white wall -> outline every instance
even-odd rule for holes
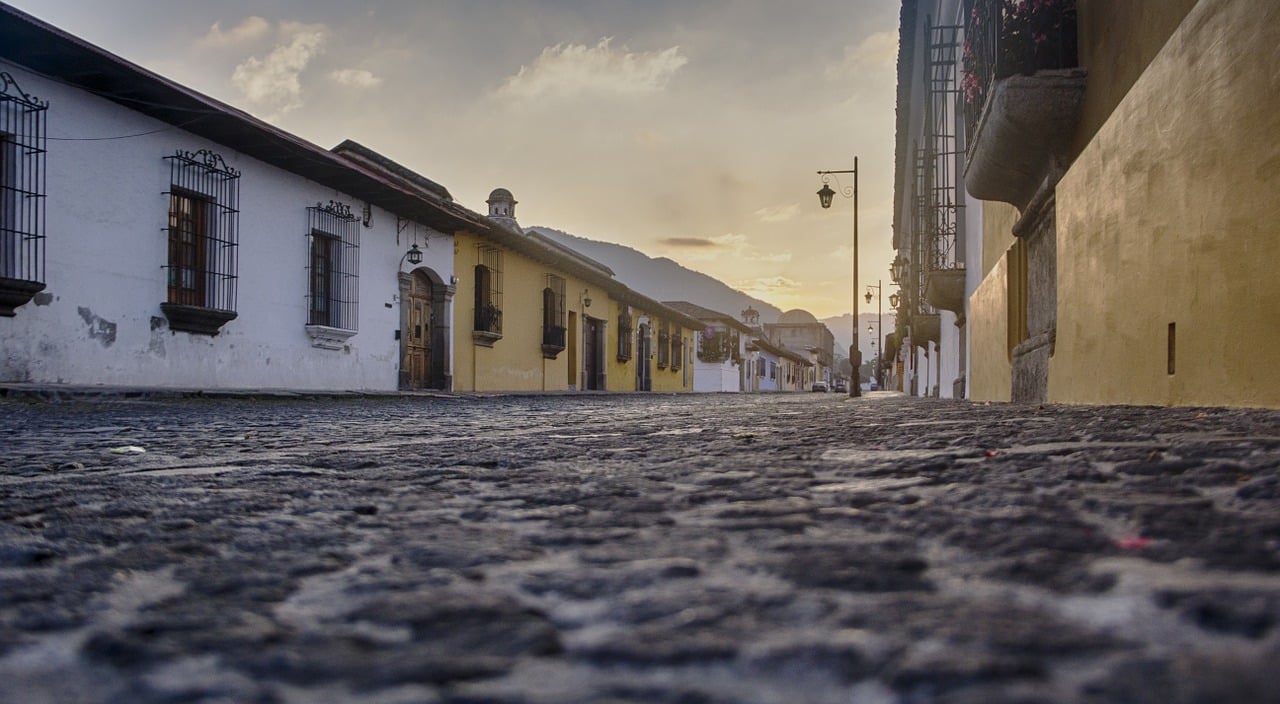
[[[20,307],[15,318],[0,318],[0,380],[58,384],[219,389],[256,388],[395,390],[400,347],[393,334],[399,325],[397,265],[409,242],[396,243],[396,217],[375,207],[372,228],[360,228],[359,332],[340,350],[316,349],[303,327],[307,321],[307,207],[335,199],[359,214],[363,202],[73,88],[4,64],[26,92],[48,99],[46,289],[37,300]],[[166,155],[209,148],[240,172],[238,316],[213,337],[170,331],[159,304],[166,301],[167,221],[170,168]],[[452,238],[432,239],[423,266],[432,266],[446,282],[452,275]]]
[[[728,392],[739,392],[740,376],[739,368],[730,361],[714,363],[695,361],[693,366],[694,370],[694,391],[707,393]]]

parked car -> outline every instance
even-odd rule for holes
[[[823,381],[817,381],[812,384],[811,391],[816,392],[828,392],[829,390],[827,383]]]
[[[848,388],[847,383],[843,380],[837,380],[833,386],[833,391],[839,393],[848,393]]]

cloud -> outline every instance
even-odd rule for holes
[[[786,294],[798,291],[802,285],[798,282],[783,276],[768,277],[741,280],[734,282],[733,287],[749,294]]]
[[[845,47],[843,60],[827,68],[826,73],[829,78],[842,79],[863,75],[867,72],[894,72],[896,65],[899,39],[897,31],[884,31],[869,35],[858,45]]]
[[[658,240],[658,244],[687,250],[679,256],[686,261],[706,261],[719,260],[729,257],[742,261],[776,263],[783,263],[791,261],[793,255],[789,252],[764,253],[750,243],[745,235],[730,233],[716,237],[710,238],[676,237]]]
[[[287,22],[280,25],[280,33],[288,42],[276,46],[264,59],[250,57],[236,67],[232,76],[232,82],[249,101],[269,111],[270,117],[276,117],[302,106],[302,90],[299,76],[309,63],[320,51],[328,35],[328,29],[323,25],[306,25],[298,23]]]
[[[218,48],[232,46],[264,37],[270,32],[270,23],[265,19],[259,16],[248,16],[237,25],[226,31],[222,30],[221,21],[214,23],[206,34],[195,42],[200,47]]]
[[[564,97],[586,94],[638,95],[655,93],[664,89],[673,75],[688,62],[678,46],[654,52],[632,52],[611,47],[612,38],[604,38],[594,46],[564,43],[545,48],[531,65],[522,66],[517,74],[508,78],[496,93],[500,98],[529,99],[544,97]]]
[[[761,222],[771,223],[784,222],[793,219],[799,212],[799,204],[790,204],[781,206],[773,206],[762,208],[753,213]]]
[[[678,237],[674,238],[666,238],[658,241],[661,244],[676,247],[703,248],[715,248],[720,246],[717,243],[709,239],[701,238],[683,238]]]
[[[330,79],[342,85],[359,88],[370,88],[378,86],[383,82],[382,78],[376,76],[369,71],[362,69],[343,69],[330,72],[328,76]]]

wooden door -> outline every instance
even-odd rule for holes
[[[600,390],[599,378],[601,364],[599,357],[599,336],[600,322],[592,318],[585,318],[584,361],[584,376],[583,385],[586,390]]]
[[[406,300],[408,311],[408,328],[405,332],[407,341],[405,367],[408,372],[409,386],[414,389],[427,388],[430,384],[431,353],[432,299],[433,292],[431,280],[421,272],[414,272]]]
[[[637,391],[652,391],[651,366],[651,349],[650,330],[648,324],[640,324],[638,333],[636,349]]]

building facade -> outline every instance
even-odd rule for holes
[[[84,42],[0,3],[0,383],[201,389],[537,391],[541,390],[692,391],[691,353],[698,321],[628,289],[605,267],[543,237],[519,231],[510,192],[495,189],[487,216],[457,205],[444,187],[350,140],[328,151]]]
[[[803,310],[795,309],[783,313],[775,323],[762,325],[763,334],[770,342],[805,356],[810,365],[803,388],[807,390],[814,381],[822,381],[830,385],[834,379],[834,337],[830,330],[810,313]]]
[[[396,271],[405,251],[397,241],[396,221],[404,221],[436,241],[421,262],[440,281],[452,277],[452,232],[468,225],[466,218],[430,202],[404,199],[395,184],[360,169],[340,157],[78,40],[9,7],[0,5],[0,141],[3,146],[3,194],[0,198],[0,297],[0,381],[27,383],[216,389],[256,388],[396,390],[399,354],[393,331],[400,328]]]
[[[516,200],[508,189],[498,187],[488,197],[490,227],[457,234],[454,245],[458,298],[455,309],[454,346],[457,351],[455,389],[466,391],[632,391],[685,392],[694,390],[695,371],[691,363],[691,352],[698,321],[634,291],[614,279],[612,270],[534,231],[524,232],[516,218]]]
[[[1280,329],[1272,323],[1279,286],[1271,270],[1280,257],[1272,139],[1280,125],[1276,95],[1280,7],[1222,0],[1016,2],[907,0],[903,5],[899,98],[897,213],[908,213],[912,182],[930,169],[913,169],[912,130],[901,122],[903,113],[929,112],[918,87],[930,41],[928,16],[959,31],[959,51],[953,62],[961,86],[955,101],[963,117],[958,148],[968,200],[959,221],[966,225],[966,392],[974,399],[1092,403],[1127,403],[1280,406]],[[895,229],[901,256],[912,257],[903,216]],[[917,263],[911,276],[927,276],[928,268]]]

